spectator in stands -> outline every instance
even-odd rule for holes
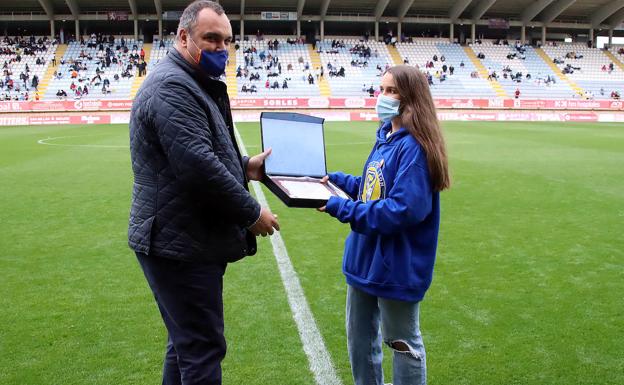
[[[138,64],[137,66],[138,68],[139,77],[147,75],[146,74],[146,70],[147,64],[145,61],[141,60]]]
[[[477,56],[479,59],[485,59],[485,55],[481,52],[479,52]]]
[[[455,69],[453,65],[450,65],[449,67],[449,71],[450,75],[453,75],[454,73],[454,69]]]
[[[516,88],[515,92],[514,93],[515,100],[516,98],[517,100],[520,96],[521,92],[520,92],[519,88]]]
[[[615,100],[619,100],[620,99],[620,95],[619,91],[614,90],[613,92],[612,90],[610,97],[611,95],[611,98]]]
[[[286,79],[283,80],[282,89],[286,89],[288,88],[288,84]]]

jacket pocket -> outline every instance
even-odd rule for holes
[[[154,215],[145,219],[141,219],[135,216],[131,216],[130,219],[128,234],[129,244],[132,249],[138,252],[149,254],[151,242],[152,227],[155,217]]]
[[[155,205],[154,200],[156,196],[156,185],[152,183],[148,184],[140,183],[135,178],[135,183],[133,188],[132,201],[129,220],[128,235],[129,245],[133,250],[144,253],[149,254],[153,227],[156,215]]]

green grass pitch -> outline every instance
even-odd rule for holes
[[[624,384],[624,127],[616,124],[506,123],[444,123],[454,187],[443,194],[440,245],[433,284],[421,307],[421,324],[428,355],[429,383],[434,385],[587,384]],[[126,229],[132,179],[129,160],[127,125],[99,126],[14,127],[0,128],[0,384],[112,385],[158,383],[166,336],[155,304],[135,258],[126,245]],[[259,254],[229,266],[225,279],[226,332],[229,345],[224,367],[224,385],[293,385],[314,383],[267,239],[261,239]],[[285,243],[333,362],[344,384],[352,383],[345,344],[344,317],[345,282],[341,272],[342,245],[349,227],[313,210],[287,208],[265,190],[272,210],[279,214]],[[359,174],[374,138],[375,123],[326,123],[328,168]],[[259,152],[258,124],[237,125],[251,154]]]

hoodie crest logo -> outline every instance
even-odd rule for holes
[[[385,198],[385,182],[381,168],[383,163],[377,161],[373,161],[368,164],[365,175],[364,187],[361,194],[361,201],[366,202],[376,200],[381,198]]]

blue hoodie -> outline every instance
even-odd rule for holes
[[[361,178],[339,172],[330,174],[329,179],[351,196],[353,200],[336,197],[330,197],[325,211],[344,223],[350,223],[352,231],[345,242],[343,269],[348,284],[375,296],[404,301],[420,301],[431,284],[437,245],[440,216],[439,192],[432,191],[425,151],[416,140],[404,127],[387,137],[392,125],[386,122],[377,132],[377,140],[365,165]]]

